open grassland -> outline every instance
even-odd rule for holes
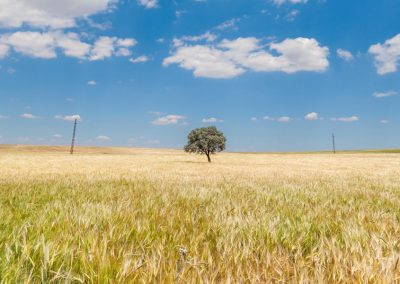
[[[242,154],[226,153],[214,157],[214,163],[208,164],[205,158],[173,150],[110,149],[82,148],[73,156],[64,153],[68,148],[0,147],[0,280],[4,283],[44,282],[83,283],[257,283],[274,282],[333,283],[341,282],[391,283],[400,281],[400,155],[392,153],[302,154]]]

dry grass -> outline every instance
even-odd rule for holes
[[[0,281],[6,283],[40,282],[95,283],[174,283],[263,283],[268,282],[337,283],[372,282],[391,283],[400,281],[400,156],[395,154],[290,154],[222,154],[214,157],[214,164],[208,164],[204,157],[190,156],[179,151],[167,150],[86,149],[90,154],[81,153],[72,157],[62,152],[65,148],[18,149],[4,146],[0,151]]]

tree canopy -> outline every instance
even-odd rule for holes
[[[198,128],[191,131],[188,136],[188,142],[184,149],[186,152],[191,153],[204,154],[207,156],[208,162],[211,162],[211,158],[210,155],[225,150],[225,146],[226,140],[223,133],[218,130],[215,126],[211,126],[213,127]]]

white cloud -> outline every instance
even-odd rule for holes
[[[295,21],[296,17],[300,14],[300,11],[295,9],[291,11],[284,17],[287,21],[291,22]]]
[[[373,93],[373,96],[376,98],[383,98],[393,96],[397,94],[395,91],[391,90],[390,91],[384,92],[377,92]]]
[[[158,1],[156,0],[138,0],[138,3],[146,8],[152,9],[150,8],[156,8],[158,5]]]
[[[219,44],[219,48],[226,51],[230,57],[239,61],[242,61],[238,59],[244,59],[241,57],[245,57],[255,51],[260,49],[261,48],[259,44],[260,40],[256,38],[252,37],[249,37],[245,38],[239,37],[239,38],[232,40],[228,40],[226,39],[222,40]]]
[[[4,33],[0,35],[0,58],[6,57],[11,51],[36,58],[52,59],[57,57],[58,51],[62,51],[65,56],[83,59],[100,60],[113,56],[130,56],[132,51],[129,49],[137,43],[134,39],[121,39],[114,37],[106,37],[94,38],[94,43],[83,42],[79,34],[72,32],[65,32],[65,29],[78,27],[77,23],[81,20],[93,24],[90,16],[100,13],[112,11],[120,0],[43,0],[0,0],[0,28],[7,28],[15,30],[9,33]],[[37,31],[39,27],[42,31]],[[15,29],[22,29],[19,31]]]
[[[282,117],[280,117],[276,120],[279,122],[281,122],[286,123],[291,121],[292,119],[290,117],[284,116]]]
[[[118,48],[115,53],[116,56],[122,56],[126,57],[131,55],[131,50],[128,48],[132,47],[137,44],[137,41],[135,39],[129,38],[123,39],[119,39],[113,38],[116,39],[115,44]]]
[[[98,39],[95,43],[91,51],[90,59],[91,61],[102,60],[106,58],[110,57],[114,55],[119,56],[130,56],[131,54],[129,48],[137,44],[137,40],[130,38],[121,39],[116,37],[109,37],[103,36]]]
[[[140,56],[136,58],[131,58],[129,61],[132,63],[143,63],[148,61],[149,59],[150,58],[144,55],[143,55],[141,56]]]
[[[37,116],[29,113],[24,113],[20,115],[21,118],[28,119],[34,119],[38,118]]]
[[[237,29],[236,24],[241,21],[241,18],[234,18],[229,20],[228,20],[222,23],[215,28],[219,30],[233,29]]]
[[[93,48],[91,52],[90,60],[94,61],[98,60],[102,60],[113,55],[115,51],[115,43],[116,39],[115,38],[107,37],[100,37],[95,43]]]
[[[383,120],[380,120],[380,123],[384,124],[388,124],[389,122],[389,121],[385,119],[381,119]]]
[[[137,41],[134,39],[130,38],[126,38],[124,39],[116,39],[116,45],[120,47],[131,47],[137,44]]]
[[[325,71],[329,66],[329,62],[327,59],[330,50],[326,47],[321,47],[319,43],[315,39],[305,38],[297,38],[295,39],[287,39],[280,43],[274,43],[270,45],[272,50],[273,50],[283,55],[275,57],[267,53],[263,54],[259,54],[253,58],[255,66],[257,66],[257,57],[261,62],[261,66],[258,65],[261,71],[282,71],[288,73],[293,73],[301,71],[319,71],[317,72]],[[259,69],[255,68],[253,69],[257,71]]]
[[[107,30],[112,28],[112,23],[109,21],[99,23],[91,19],[92,18],[85,17],[84,19],[87,24],[89,27],[103,31]]]
[[[269,116],[265,116],[264,115],[263,120],[271,121],[274,121],[275,119]]]
[[[359,118],[356,116],[353,116],[349,117],[343,117],[335,118],[331,118],[332,121],[347,122],[354,122],[359,121]]]
[[[318,120],[319,118],[318,114],[315,112],[310,112],[312,113],[308,113],[305,117],[305,119],[311,121]]]
[[[132,52],[127,48],[123,47],[119,48],[118,50],[116,50],[115,54],[116,56],[125,57],[130,56]]]
[[[64,33],[60,31],[54,32],[42,32],[21,31],[9,34],[4,34],[0,36],[0,57],[8,56],[11,47],[14,51],[24,55],[38,58],[51,59],[57,57],[57,49],[61,50],[65,56],[73,57],[81,59],[100,60],[114,55],[119,56],[128,56],[132,53],[128,49],[136,44],[136,40],[130,38],[126,39],[121,39],[114,37],[101,37],[96,40],[94,44],[82,42],[79,35],[75,33]]]
[[[57,55],[55,51],[55,46],[56,44],[54,39],[49,33],[29,32],[17,32],[8,35],[4,35],[0,38],[0,42],[6,43],[13,47],[14,50],[25,55],[39,58],[43,58],[48,59],[55,58]]]
[[[273,3],[277,5],[281,5],[286,3],[295,4],[304,4],[308,2],[308,0],[272,0]]]
[[[9,51],[9,46],[1,43],[1,40],[0,42],[0,59],[6,57],[8,55]]]
[[[3,115],[0,115],[0,120],[4,120],[9,118],[8,117]]]
[[[64,137],[60,134],[55,134],[54,133],[53,138],[61,138]]]
[[[354,57],[352,53],[350,51],[342,49],[337,49],[337,53],[338,57],[339,57],[347,61],[350,61],[354,59]]]
[[[207,46],[197,45],[195,46],[183,46],[178,48],[173,55],[167,58],[163,61],[163,65],[166,66],[173,64],[179,64],[180,67],[187,70],[193,70],[194,77],[219,78],[223,79],[226,78],[232,78],[242,74],[246,71],[241,67],[237,67],[235,63],[225,57],[224,53],[223,51]]]
[[[87,82],[87,84],[92,86],[97,85],[97,82],[95,80],[91,80]]]
[[[182,120],[186,118],[185,117],[180,115],[168,115],[166,116],[160,117],[156,119],[152,122],[155,125],[163,125],[176,124]]]
[[[251,117],[251,121],[255,122],[256,121],[258,120],[257,117]]]
[[[88,0],[84,1],[80,0],[6,0],[0,0],[0,26],[8,28],[18,28],[26,24],[33,27],[48,27],[56,29],[75,27],[77,19],[87,17],[91,15],[110,10],[118,0]]]
[[[209,117],[211,118],[206,118],[202,119],[202,122],[205,123],[220,123],[224,122],[224,120],[215,118],[216,117]]]
[[[329,67],[328,55],[330,50],[326,47],[322,47],[315,39],[303,38],[287,39],[279,43],[272,43],[268,44],[268,49],[264,48],[259,39],[252,37],[246,38],[238,38],[234,40],[223,40],[217,44],[213,44],[209,42],[203,44],[191,45],[182,41],[174,44],[175,48],[170,57],[164,59],[163,65],[168,66],[172,64],[177,64],[182,68],[188,70],[192,70],[195,77],[218,78],[232,78],[240,75],[249,70],[257,72],[274,72],[278,71],[288,73],[293,73],[301,71],[315,71],[319,72],[324,71]]]
[[[111,140],[111,138],[107,136],[103,135],[100,135],[96,137],[96,140],[102,141],[106,141]]]
[[[150,144],[160,144],[160,141],[155,139],[150,139],[152,140],[147,140],[147,143]]]
[[[185,45],[185,43],[192,42],[197,42],[201,41],[212,42],[216,40],[217,36],[214,34],[210,32],[207,32],[203,34],[198,36],[185,36],[178,38],[174,38],[173,41],[173,46],[175,47],[179,47]]]
[[[91,45],[87,43],[81,42],[79,35],[75,33],[71,33],[65,34],[58,32],[60,33],[52,34],[56,42],[56,44],[59,48],[63,49],[64,53],[66,56],[78,58],[83,59],[87,56],[90,51],[91,47]]]
[[[394,37],[385,41],[385,43],[381,44],[380,43],[373,45],[369,48],[369,52],[374,56],[375,61],[375,65],[377,69],[378,74],[383,75],[388,73],[392,73],[397,71],[398,66],[400,59],[400,33]]]
[[[82,119],[80,115],[76,114],[74,115],[67,115],[65,116],[61,115],[57,115],[53,117],[56,119],[67,121],[73,121],[77,120],[78,121],[82,121]]]

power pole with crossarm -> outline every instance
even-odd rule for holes
[[[71,143],[70,154],[73,155],[74,151],[74,150],[76,135],[77,119],[75,119],[73,131],[72,141]]]
[[[332,136],[332,141],[333,149],[333,153],[336,154],[335,138],[334,134],[333,133]]]

